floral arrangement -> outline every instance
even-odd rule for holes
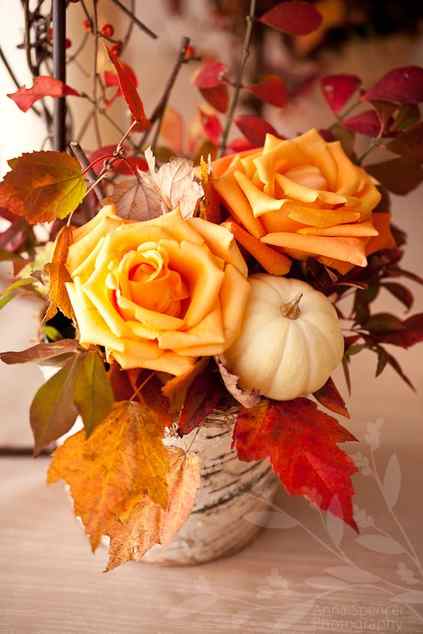
[[[269,460],[286,491],[304,497],[357,529],[352,508],[354,462],[340,445],[357,439],[332,414],[349,418],[347,408],[330,375],[342,364],[349,390],[351,358],[366,348],[377,354],[377,376],[389,365],[412,387],[388,345],[408,348],[423,339],[423,314],[404,318],[372,311],[372,304],[383,288],[410,310],[414,299],[404,280],[422,284],[423,279],[401,267],[406,237],[391,221],[388,191],[405,195],[423,180],[419,105],[423,100],[423,68],[413,67],[394,69],[366,90],[352,74],[321,77],[321,90],[337,120],[328,130],[311,130],[286,140],[265,120],[252,114],[236,114],[242,91],[276,107],[284,107],[286,94],[282,78],[273,76],[249,85],[243,81],[255,21],[291,35],[304,35],[318,29],[322,19],[315,6],[302,2],[282,2],[258,18],[251,1],[240,65],[234,77],[220,60],[201,59],[186,37],[164,94],[152,115],[147,118],[134,71],[119,56],[119,47],[108,48],[107,83],[128,106],[131,122],[116,146],[100,147],[88,158],[78,144],[71,144],[75,156],[56,150],[39,151],[14,158],[0,188],[1,215],[10,225],[0,236],[1,259],[12,261],[16,279],[0,296],[1,308],[21,289],[37,293],[46,300],[39,343],[25,351],[0,353],[3,363],[31,362],[60,364],[60,369],[37,391],[29,412],[37,456],[70,430],[80,416],[84,426],[54,451],[47,481],[65,480],[73,498],[75,515],[81,519],[94,551],[105,536],[111,541],[108,570],[128,560],[139,560],[152,545],[168,543],[189,516],[200,484],[200,455],[174,447],[174,438],[194,433],[214,411],[236,410],[232,444],[241,461]],[[180,66],[194,61],[198,66],[192,81],[208,104],[201,105],[187,141],[181,131],[181,116],[169,107],[170,94]],[[59,99],[80,93],[57,79],[39,75],[31,88],[21,88],[10,96],[23,111],[48,95]],[[89,28],[94,38],[111,39],[112,35],[89,16]],[[395,156],[370,165],[364,160],[382,148]],[[37,240],[33,225],[46,224],[50,232],[48,241]],[[358,156],[356,134],[371,140]],[[234,123],[244,136],[237,139],[229,136]]]

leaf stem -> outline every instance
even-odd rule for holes
[[[243,77],[250,52],[250,48],[253,31],[254,21],[256,9],[256,0],[250,0],[250,7],[248,16],[246,16],[246,27],[243,44],[241,61],[235,83],[234,91],[230,107],[222,137],[218,155],[222,156],[225,152],[228,139],[239,99],[243,81]]]
[[[72,141],[69,145],[70,150],[75,157],[79,162],[86,175],[88,180],[94,191],[96,195],[98,200],[101,201],[104,196],[101,186],[97,182],[97,177],[94,171],[91,166],[88,158],[82,149],[78,142]]]

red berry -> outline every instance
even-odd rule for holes
[[[101,33],[104,37],[108,38],[112,38],[114,34],[114,28],[111,23],[107,23],[103,25],[101,29]]]
[[[187,61],[191,59],[195,56],[195,50],[193,46],[192,45],[188,45],[185,50],[185,60]]]
[[[112,56],[119,56],[121,52],[122,48],[122,43],[120,42],[118,42],[111,47],[110,51]]]
[[[86,17],[83,21],[83,27],[86,32],[91,32],[92,28],[91,20],[90,20],[87,18]]]
[[[65,40],[65,48],[67,49],[71,47],[72,46],[72,42],[71,39],[67,38]]]

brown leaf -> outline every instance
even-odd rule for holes
[[[219,381],[217,372],[213,372],[210,364],[204,372],[198,374],[192,382],[189,388],[182,408],[179,416],[178,425],[178,432],[181,436],[188,434],[203,423],[206,417],[216,409],[221,401],[223,396],[223,391],[221,382]]]
[[[168,500],[167,478],[169,471],[168,451],[163,444],[163,425],[151,411],[134,402],[125,401],[116,404],[109,416],[97,427],[88,439],[83,430],[70,438],[60,447],[54,453],[48,474],[48,482],[53,483],[63,479],[69,486],[74,502],[74,514],[81,518],[94,551],[99,544],[102,536],[108,534],[111,526],[123,512],[131,506],[132,501],[144,494],[163,508],[167,508]]]
[[[77,341],[72,339],[64,339],[50,343],[41,343],[21,351],[11,351],[0,353],[0,359],[7,364],[17,364],[38,361],[44,361],[52,359],[78,351],[79,345]]]
[[[408,158],[401,157],[389,160],[376,164],[366,165],[366,171],[379,181],[387,189],[391,192],[398,195],[405,195],[414,190],[423,180],[423,167],[417,162]]]
[[[200,484],[200,464],[198,456],[192,453],[185,454],[182,450],[174,448],[168,448],[169,466],[168,481],[169,501],[167,508],[163,510],[145,495],[135,502],[115,520],[111,524],[108,533],[110,540],[109,560],[106,570],[108,571],[130,560],[139,561],[148,549],[157,544],[168,545],[189,516]]]
[[[333,378],[329,378],[325,385],[312,395],[320,402],[320,403],[328,409],[345,417],[350,418],[348,410],[342,397],[332,379]]]
[[[44,321],[48,321],[60,310],[67,318],[72,319],[73,313],[71,303],[66,289],[65,284],[72,281],[71,277],[66,267],[66,262],[69,248],[72,243],[73,229],[69,226],[64,226],[59,232],[56,239],[52,262],[46,266],[50,276],[50,283],[48,299],[50,303],[44,317]]]
[[[228,370],[224,364],[223,360],[219,357],[215,357],[216,362],[222,379],[225,386],[228,391],[234,398],[237,401],[245,408],[250,408],[256,406],[260,401],[260,397],[258,392],[251,391],[242,389],[239,385],[239,377]]]

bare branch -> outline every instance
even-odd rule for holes
[[[145,33],[154,39],[158,38],[157,34],[156,34],[148,27],[131,11],[119,0],[112,0],[112,2],[118,6],[125,14],[133,20],[136,25]]]

